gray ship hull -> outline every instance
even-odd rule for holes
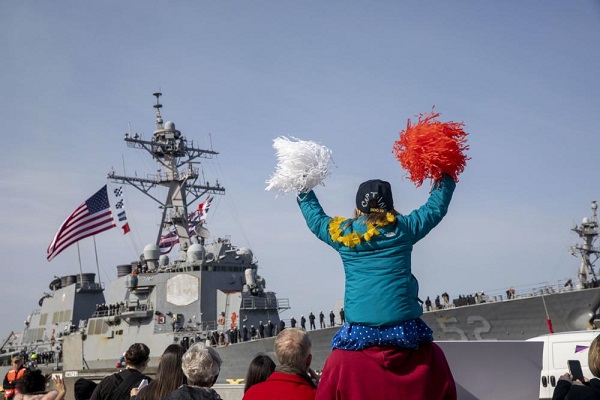
[[[421,318],[434,330],[434,340],[522,340],[548,333],[549,329],[547,322],[549,316],[554,332],[561,332],[591,328],[596,311],[600,305],[600,288],[592,288],[570,291],[556,292],[551,294],[520,297],[516,299],[447,308],[442,310],[427,312]]]

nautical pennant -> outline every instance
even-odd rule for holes
[[[130,232],[131,230],[127,220],[127,218],[125,210],[124,199],[122,198],[123,194],[123,187],[121,186],[114,189],[113,192],[115,197],[117,201],[114,206],[119,211],[117,215],[119,222],[123,223],[121,226],[124,235]]]

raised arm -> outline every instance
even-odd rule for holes
[[[300,209],[310,230],[321,240],[328,244],[332,245],[333,243],[328,231],[329,223],[332,218],[325,213],[320,204],[313,190],[305,194],[299,194],[297,197],[297,201],[300,207]]]
[[[416,243],[428,234],[443,218],[446,215],[456,184],[452,178],[445,174],[440,181],[436,183],[426,203],[418,209],[413,211],[407,216],[398,219],[403,222],[414,237],[414,243]]]

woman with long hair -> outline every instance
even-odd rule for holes
[[[185,351],[179,344],[172,344],[166,348],[160,358],[159,364],[157,368],[155,378],[146,386],[139,390],[136,396],[136,400],[160,400],[179,387],[187,381],[182,369],[182,357]]]
[[[245,382],[244,393],[252,386],[258,383],[264,382],[274,371],[276,367],[275,363],[268,355],[264,354],[259,354],[252,360],[249,366],[246,377]]]

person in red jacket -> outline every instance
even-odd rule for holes
[[[13,399],[16,393],[16,381],[24,376],[27,370],[23,364],[23,358],[19,355],[17,355],[12,357],[13,368],[9,370],[5,376],[3,383],[4,393],[4,397],[8,400]]]
[[[279,333],[275,340],[274,351],[279,364],[267,380],[250,387],[244,395],[243,400],[311,400],[315,399],[316,390],[315,375],[310,366],[312,359],[311,348],[312,344],[309,334],[301,328],[288,328]]]
[[[339,400],[379,399],[444,400],[457,400],[457,395],[455,382],[442,349],[434,343],[421,344],[417,349],[405,349],[395,346],[374,346],[358,351],[336,349],[329,356],[322,371],[316,396],[316,400],[334,399]]]

